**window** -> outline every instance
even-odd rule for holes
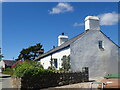
[[[101,41],[98,41],[99,47],[99,49],[104,49],[103,46],[103,41],[99,40]]]
[[[54,65],[57,69],[58,64],[57,66],[57,59],[54,59]]]

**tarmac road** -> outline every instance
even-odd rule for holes
[[[11,77],[8,75],[7,75],[0,73],[0,90],[4,90],[12,88],[12,84]]]

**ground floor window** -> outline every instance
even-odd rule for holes
[[[54,65],[57,69],[58,66],[57,59],[52,60],[54,61]]]

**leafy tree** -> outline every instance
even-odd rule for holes
[[[63,60],[62,65],[62,70],[67,71],[71,70],[70,69],[70,55],[68,56],[65,55],[64,57],[63,55],[62,62]]]
[[[44,49],[42,49],[42,45],[39,43],[33,46],[31,46],[25,49],[23,48],[18,57],[19,58],[15,60],[33,60],[37,57],[39,56],[37,55],[40,55],[44,53]]]

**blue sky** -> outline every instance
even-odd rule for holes
[[[22,48],[26,48],[37,43],[41,43],[42,44],[45,51],[45,52],[51,49],[52,49],[53,46],[57,46],[57,37],[63,32],[70,37],[69,38],[69,39],[85,31],[84,28],[84,18],[91,15],[98,16],[100,17],[101,31],[105,33],[112,40],[117,44],[118,44],[118,27],[117,23],[118,21],[116,20],[118,13],[118,3],[112,2],[111,4],[110,2],[104,3],[96,3],[88,2],[90,3],[84,2],[86,3],[80,2],[63,3],[53,2],[35,2],[37,3],[31,2],[21,2],[17,3],[13,2],[9,3],[10,2],[6,2],[2,3],[2,16],[3,14],[2,21],[2,33],[3,37],[2,39],[3,55],[6,57],[3,59],[8,59],[17,58],[17,57],[22,49]]]
[[[1,48],[2,40],[2,3],[0,1],[0,14],[1,12],[0,17],[0,46]]]

